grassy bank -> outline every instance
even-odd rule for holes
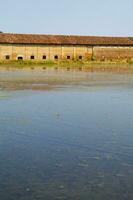
[[[0,69],[5,68],[24,69],[42,69],[53,68],[58,69],[63,68],[68,70],[73,69],[83,70],[92,71],[121,71],[119,70],[127,71],[125,70],[133,71],[133,62],[129,61],[93,61],[89,60],[91,61],[55,61],[57,62],[51,61],[0,61]]]
[[[19,68],[30,67],[35,66],[33,67],[42,66],[50,66],[48,67],[53,66],[57,65],[56,64],[55,62],[51,61],[44,61],[46,62],[40,61],[0,61],[0,68],[1,66],[10,67],[15,67]]]

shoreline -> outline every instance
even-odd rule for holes
[[[126,72],[133,72],[133,63],[121,62],[115,62],[103,61],[105,62],[99,61],[90,61],[86,62],[78,61],[64,61],[54,62],[50,61],[46,62],[34,61],[4,61],[0,62],[0,70],[40,70],[38,71],[45,70],[53,69],[56,70],[75,71],[94,72],[115,72],[119,73]]]

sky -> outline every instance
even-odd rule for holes
[[[118,36],[133,36],[133,0],[20,0],[0,0],[0,31],[5,32],[21,33],[50,34],[58,34],[81,35]]]

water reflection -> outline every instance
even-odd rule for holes
[[[3,91],[3,89],[14,90],[30,89],[35,90],[51,90],[52,88],[56,89],[54,88],[61,86],[62,88],[62,85],[68,87],[74,85],[78,86],[79,85],[80,87],[87,86],[100,86],[105,85],[103,86],[115,85],[119,85],[123,86],[128,85],[132,86],[133,81],[133,77],[132,74],[127,74],[107,73],[103,73],[97,74],[99,73],[82,72],[79,70],[72,71],[62,70],[64,69],[60,70],[48,69],[50,70],[13,70],[1,70],[0,73],[0,87]]]
[[[106,74],[93,74],[81,72],[63,72],[47,71],[43,72],[17,71],[1,71],[0,74],[0,156],[0,199],[5,200],[28,200],[39,199],[37,200],[66,199],[75,200],[79,199],[110,200],[133,199],[132,189],[133,181],[133,138],[132,134],[133,130],[133,108],[132,104],[133,100],[133,79],[132,75]]]

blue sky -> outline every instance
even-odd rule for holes
[[[29,33],[55,34],[65,34],[92,35],[127,36],[133,36],[133,0],[20,0],[0,0],[0,30],[4,32]]]

